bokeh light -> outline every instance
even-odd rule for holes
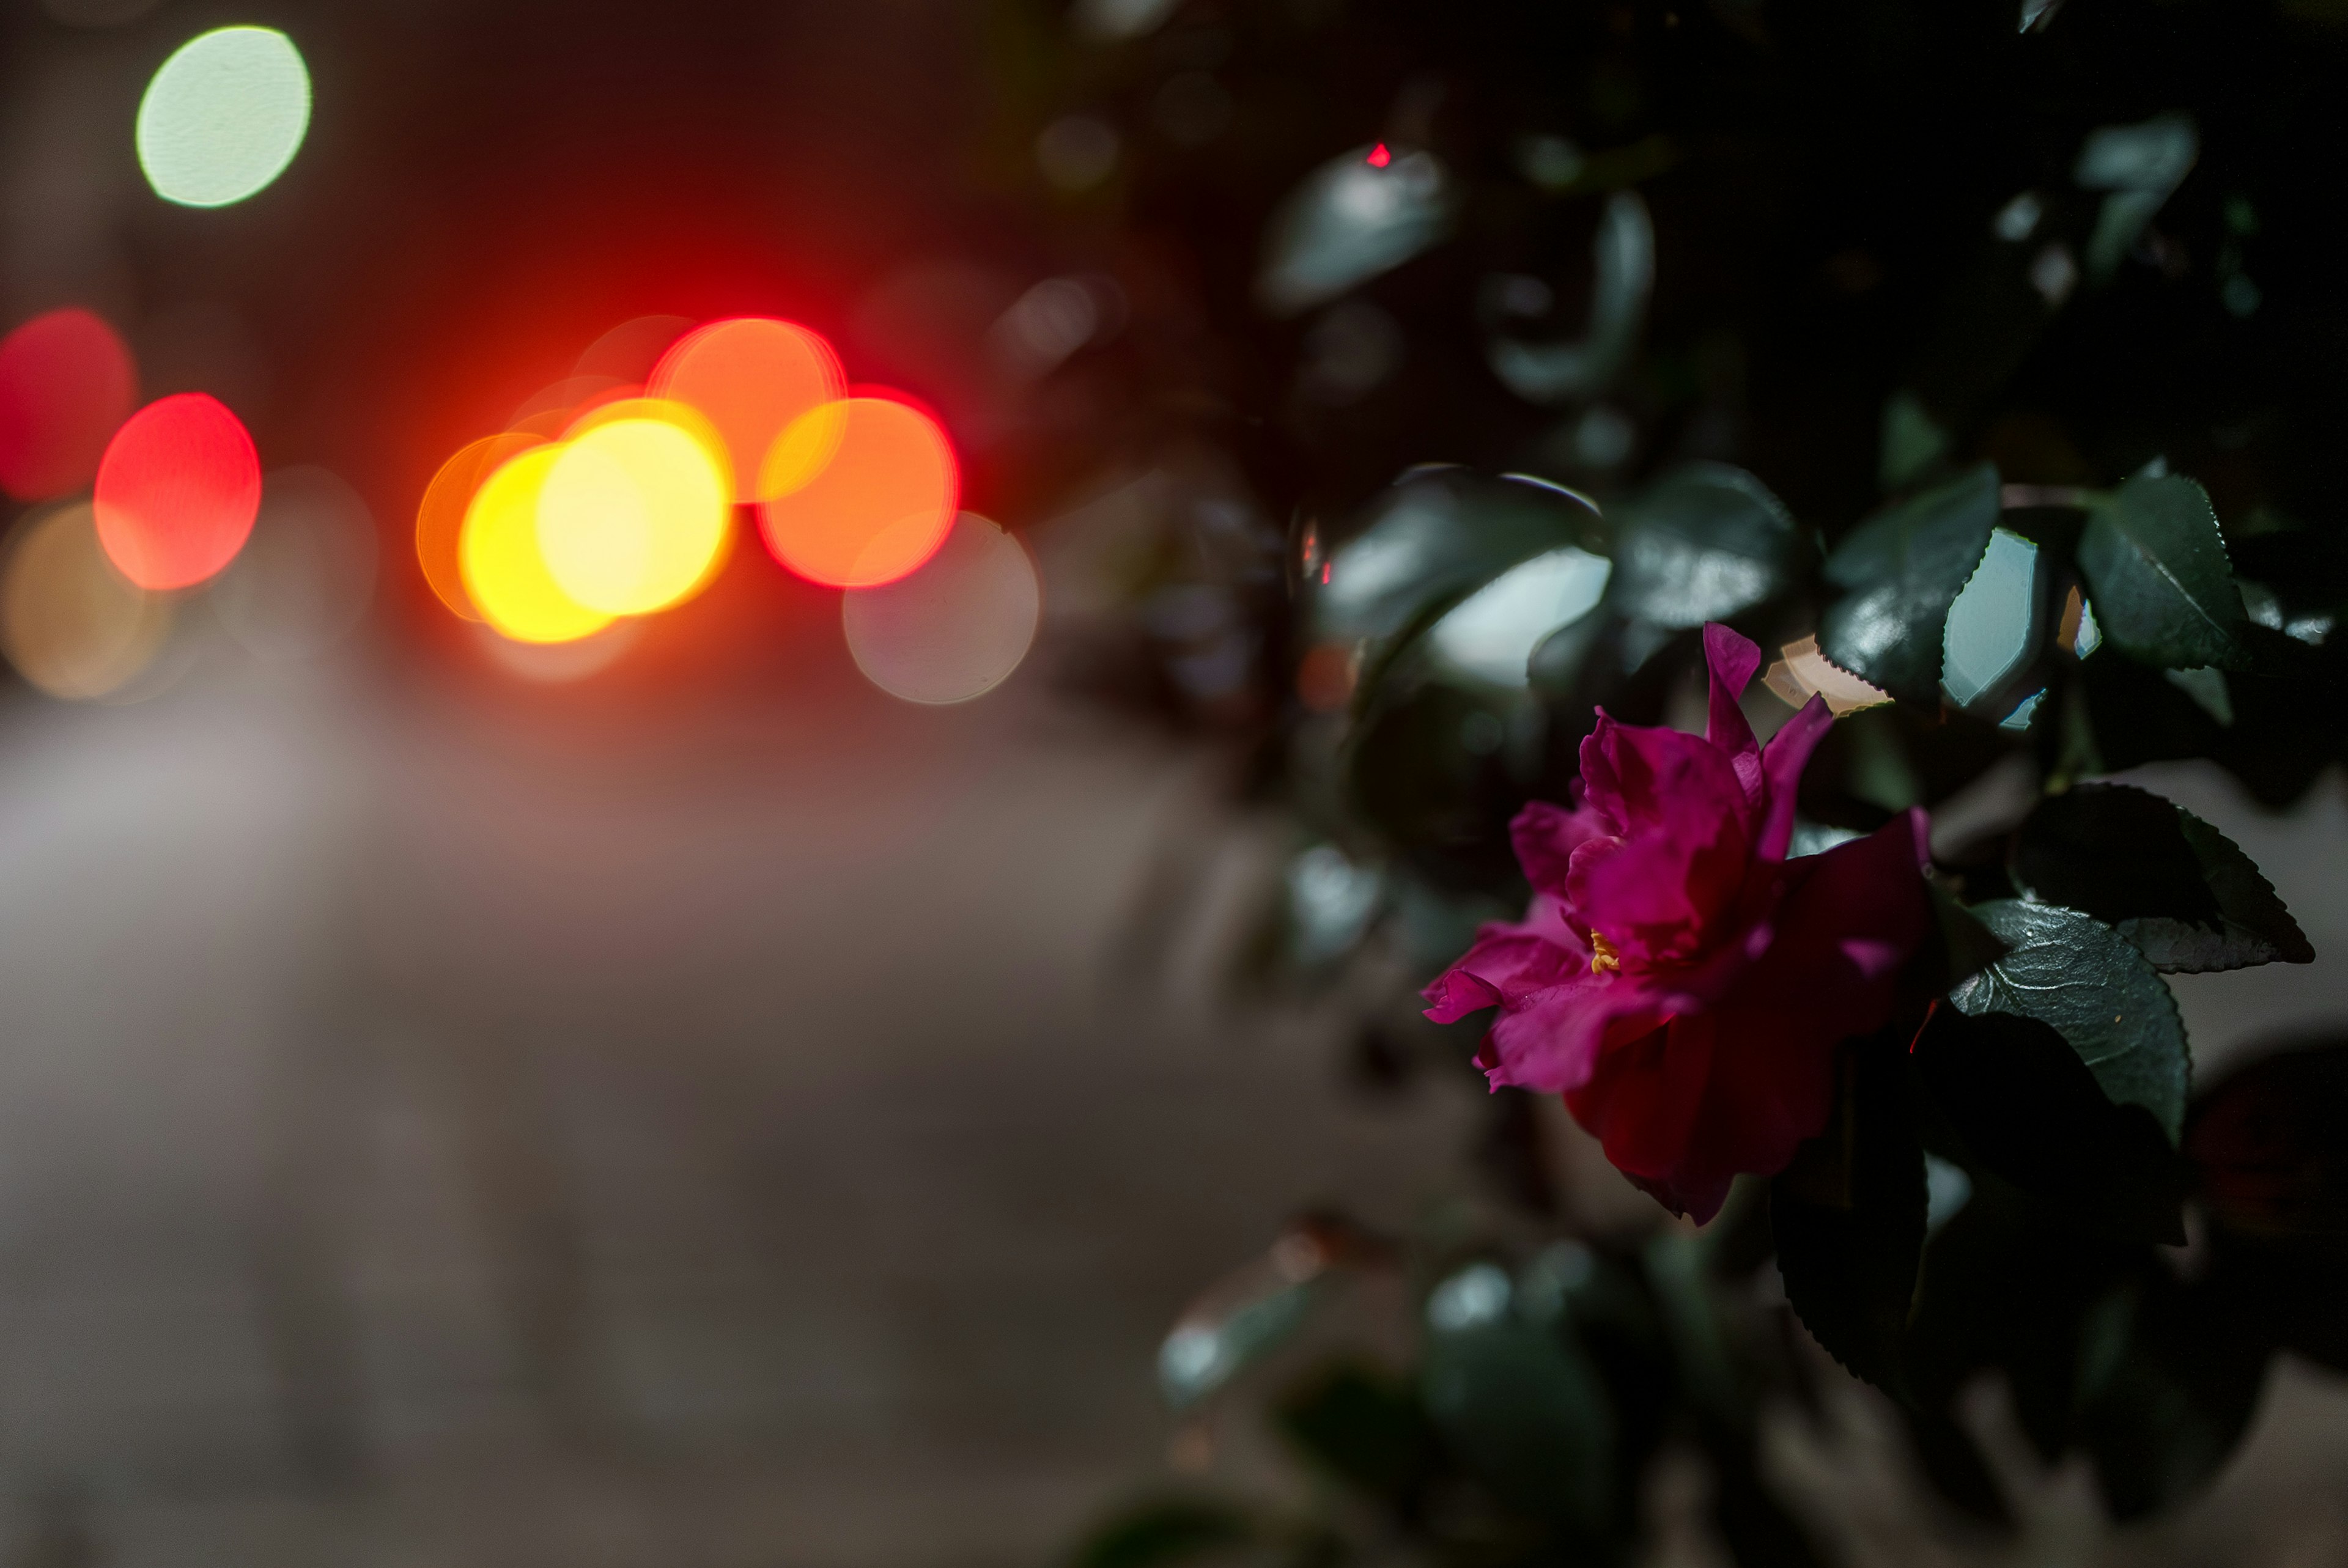
[[[179,205],[205,208],[228,205],[252,196],[273,181],[292,161],[305,134],[311,112],[311,84],[302,56],[285,34],[263,26],[230,26],[201,34],[173,53],[158,70],[141,99],[136,120],[136,148],[140,167],[158,195]]]
[[[664,353],[695,325],[689,318],[658,313],[633,318],[607,331],[582,354],[573,372],[578,376],[608,376],[623,382],[648,383]]]
[[[913,571],[937,548],[953,520],[960,490],[952,446],[932,418],[905,403],[880,396],[858,396],[817,408],[792,423],[767,458],[761,485],[778,492],[759,506],[761,535],[776,559],[795,573],[831,587],[872,587]]]
[[[260,463],[252,439],[232,411],[206,394],[190,393],[165,397],[141,409],[123,424],[105,450],[95,478],[95,508],[98,537],[109,559],[132,582],[150,591],[186,588],[219,573],[233,559],[252,529],[261,499]]]
[[[608,615],[645,614],[680,601],[705,583],[720,557],[731,523],[729,471],[714,433],[695,429],[690,411],[630,403],[612,418],[591,421],[578,436],[563,443],[545,477],[537,506],[538,543],[547,569],[562,591],[577,604]]]
[[[484,620],[498,631],[516,641],[537,643],[562,642],[589,635],[608,624],[613,617],[581,605],[565,593],[548,569],[539,543],[538,507],[543,487],[563,448],[541,445],[521,452],[495,470],[474,497],[465,518],[459,542],[459,562],[467,594]]]
[[[0,487],[18,500],[46,499],[71,493],[88,484],[109,439],[132,409],[136,395],[136,370],[131,355],[111,326],[87,309],[68,308],[48,312],[23,323],[0,341]]]
[[[508,431],[532,434],[550,439],[558,436],[585,411],[607,400],[633,397],[642,395],[643,385],[610,376],[572,375],[540,390],[522,404],[506,424]]]
[[[100,548],[91,506],[79,503],[32,516],[17,528],[0,564],[0,649],[31,684],[53,698],[90,701],[118,692],[147,670],[169,633],[172,614],[169,602],[139,588],[115,569]]]
[[[713,323],[681,338],[662,356],[646,385],[651,395],[682,401],[698,410],[720,434],[732,458],[733,499],[745,503],[770,498],[778,492],[766,487],[767,459],[781,436],[804,415],[841,396],[844,383],[839,360],[824,338],[794,323],[761,318],[739,318]]]
[[[842,617],[845,638],[860,671],[878,687],[905,701],[936,705],[968,701],[997,686],[1017,668],[1034,641],[1040,615],[1040,585],[1034,563],[1019,541],[986,518],[964,512],[956,518],[943,544],[915,571],[884,586],[851,590],[843,596]]]
[[[459,549],[463,523],[472,500],[487,478],[509,459],[543,441],[529,433],[509,432],[480,438],[461,448],[438,469],[419,503],[416,528],[416,548],[420,568],[431,590],[452,612],[468,620],[480,620],[464,583]]]
[[[324,467],[303,466],[271,474],[264,482],[263,502],[250,540],[213,590],[211,602],[233,638],[255,656],[273,661],[299,661],[327,653],[354,631],[372,599],[377,574],[378,542],[371,514],[355,491]]]

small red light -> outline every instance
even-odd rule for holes
[[[1381,169],[1386,168],[1391,160],[1391,154],[1386,145],[1382,142],[1375,145],[1367,156],[1366,161],[1370,167]]]

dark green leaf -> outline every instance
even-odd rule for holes
[[[1596,518],[1591,508],[1567,492],[1540,485],[1487,477],[1463,468],[1447,468],[1408,477],[1372,503],[1365,527],[1331,557],[1327,583],[1313,605],[1316,633],[1326,641],[1384,640],[1431,622],[1435,613],[1521,561],[1563,545],[1590,543]]]
[[[2041,900],[2082,910],[2116,927],[2165,973],[2227,969],[2275,961],[2309,962],[2314,955],[2304,936],[2253,863],[2220,832],[2169,801],[2132,786],[2090,783],[2043,801],[2018,833],[2013,867],[2014,879]]]
[[[1919,1078],[1934,1110],[1961,1142],[1966,1162],[2054,1204],[2085,1227],[2116,1238],[2181,1244],[2185,1239],[2180,1213],[2184,1170],[2158,1125],[2141,1105],[2114,1105],[2065,1040],[2044,1021],[1995,1011],[1973,1017],[1942,1007],[1913,1048]]]
[[[1484,1263],[1450,1278],[1429,1298],[1430,1332],[1422,1375],[1426,1409],[1452,1454],[1503,1502],[1526,1512],[1595,1531],[1603,1524],[1612,1502],[1613,1419],[1602,1383],[1570,1333],[1527,1323],[1507,1305],[1509,1285],[1498,1266]]]
[[[1485,749],[1478,743],[1506,729],[1509,711],[1505,705],[1449,685],[1429,683],[1406,688],[1399,681],[1387,688],[1363,719],[1344,759],[1351,805],[1419,874],[1440,886],[1463,889],[1498,885],[1515,867],[1507,825],[1526,794],[1503,751]]]
[[[1638,497],[1621,515],[1612,600],[1622,612],[1663,628],[1693,628],[1709,620],[1729,619],[1776,596],[1790,585],[1807,566],[1815,548],[1781,502],[1750,474],[1725,465],[1695,464],[1668,474]]]
[[[2109,927],[2075,909],[1999,899],[1973,907],[1972,913],[2011,949],[2004,957],[1955,989],[1951,999],[1966,1013],[2006,1012],[2052,1024],[2092,1071],[2107,1098],[2116,1103],[2141,1105],[2151,1112],[2172,1144],[2180,1134],[2189,1073],[2189,1053],[2175,1002],[2164,982],[2137,950]]]
[[[1983,1182],[1962,1209],[1934,1233],[1926,1248],[1907,1348],[1910,1382],[1925,1409],[1942,1411],[1982,1368],[1997,1368],[2010,1383],[2019,1419],[2043,1457],[2052,1460],[2072,1444],[2082,1383],[2082,1325],[2088,1309],[2146,1261],[2144,1248],[2086,1235],[2009,1186]]]
[[[1152,1568],[1187,1561],[1257,1539],[1256,1529],[1247,1515],[1227,1505],[1201,1501],[1177,1500],[1150,1503],[1124,1513],[1096,1531],[1075,1554],[1074,1568]]]
[[[1923,1161],[1907,1091],[1901,1041],[1896,1031],[1846,1049],[1841,1091],[1828,1131],[1802,1146],[1793,1164],[1771,1182],[1771,1218],[1787,1298],[1818,1342],[1854,1374],[1905,1399],[1909,1395],[1902,1350],[1925,1234],[1926,1192]]]
[[[1371,1367],[1345,1361],[1322,1370],[1290,1390],[1275,1409],[1275,1419],[1282,1433],[1305,1454],[1336,1478],[1390,1504],[1401,1506],[1425,1483],[1434,1459],[1433,1437],[1413,1389]]]
[[[2189,1286],[2149,1268],[2096,1302],[2083,1321],[2081,1439],[2094,1457],[2104,1501],[2116,1521],[2134,1520],[2184,1501],[2205,1486],[2230,1457],[2246,1430],[2263,1381],[2271,1342],[2263,1329],[2261,1304],[2218,1281]]]
[[[1416,152],[1372,166],[1365,146],[1340,155],[1317,168],[1303,180],[1268,222],[1263,260],[1254,288],[1258,303],[1272,315],[1288,316],[1328,301],[1412,258],[1445,238],[1458,204],[1452,182],[1432,153]]]
[[[2173,972],[2231,968],[2271,961],[2306,963],[2314,960],[2314,949],[2255,865],[2233,843],[2208,823],[2179,807],[2178,815],[2184,837],[2197,857],[2221,913],[2221,927],[2216,934],[2176,927],[2175,921],[2138,918],[2122,928],[2159,968]]]
[[[1934,710],[1940,704],[1943,638],[1949,610],[1982,559],[2000,515],[2000,479],[1994,465],[1982,463],[1952,482],[1893,506],[1867,519],[1838,545],[1826,562],[1826,577],[1847,593],[1828,610],[1820,624],[1819,644],[1828,659],[1906,702]]]
[[[1940,941],[1928,944],[1920,958],[1921,989],[1941,993],[1979,973],[2005,954],[2007,946],[1936,882],[1927,881],[1927,892]]]
[[[1180,1410],[1209,1396],[1250,1365],[1281,1344],[1306,1320],[1326,1281],[1315,1276],[1299,1280],[1274,1257],[1262,1260],[1227,1276],[1188,1309],[1160,1346],[1157,1361],[1160,1389],[1169,1407]]]
[[[2098,626],[2119,649],[2143,662],[2171,669],[2235,666],[2241,659],[2240,630],[2247,622],[2214,512],[2199,486],[2179,476],[2132,477],[2090,518],[2078,548],[2078,562],[2086,578]]]

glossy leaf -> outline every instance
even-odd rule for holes
[[[1311,173],[1271,220],[1255,295],[1260,305],[1273,315],[1292,315],[1333,299],[1407,261],[1442,240],[1448,233],[1457,201],[1447,172],[1431,152],[1415,151],[1372,163],[1373,148],[1365,146],[1334,158]]]
[[[2229,969],[2275,961],[2309,962],[2315,956],[2303,933],[2250,858],[2213,826],[2165,799],[2132,786],[2088,783],[2042,802],[2018,833],[2013,867],[2014,878],[2041,900],[2079,909],[2116,927],[2164,973]]]
[[[2042,1020],[1996,1011],[1975,1016],[1942,1007],[1913,1045],[1917,1074],[1932,1108],[1961,1141],[1968,1162],[2054,1205],[2079,1225],[2115,1238],[2182,1244],[2185,1238],[2180,1214],[2184,1169],[2155,1119],[2143,1106],[2113,1104],[2060,1034]]]
[[[2116,1103],[2140,1105],[2151,1112],[2172,1144],[2180,1134],[2189,1073],[2189,1056],[2183,1027],[2170,991],[2141,954],[2113,928],[2075,909],[2001,899],[1972,907],[1972,914],[2010,948],[2005,956],[1952,990],[1952,999],[1969,1015],[2003,1011],[2053,1025],[2092,1071],[2106,1097]]]
[[[2163,668],[2234,667],[2241,659],[2240,632],[2247,620],[2215,514],[2199,485],[2178,476],[2137,477],[2124,484],[2110,502],[2095,509],[2077,548],[2079,564],[2087,579],[2097,623],[2109,641],[2137,660]]]
[[[2116,1521],[2136,1520],[2186,1501],[2209,1484],[2247,1430],[2264,1379],[2271,1343],[2260,1320],[2261,1306],[2217,1281],[2183,1285],[2158,1270],[2143,1270],[2135,1280],[2096,1301],[2085,1318],[2078,1435],[2093,1458],[2106,1506]]]
[[[1531,557],[1588,541],[1597,518],[1592,507],[1569,492],[1541,485],[1487,477],[1464,469],[1449,468],[1408,476],[1372,503],[1365,527],[1331,557],[1327,580],[1313,602],[1315,630],[1327,641],[1395,637]]]
[[[1801,1146],[1792,1165],[1771,1182],[1771,1219],[1787,1297],[1807,1329],[1853,1374],[1904,1398],[1908,1389],[1902,1348],[1925,1235],[1926,1191],[1923,1160],[1908,1097],[1902,1040],[1897,1030],[1848,1050],[1836,1111],[1825,1132]]]
[[[2000,515],[1999,477],[1994,465],[1982,464],[1945,485],[1888,507],[1867,519],[1836,547],[1827,560],[1824,574],[1846,594],[1828,609],[1820,623],[1819,645],[1828,659],[1901,700],[1930,709],[1940,702],[1944,630],[1951,607],[1980,563]]]
[[[1428,1299],[1429,1335],[1422,1373],[1425,1405],[1446,1445],[1463,1466],[1510,1508],[1596,1530],[1612,1506],[1613,1419],[1602,1383],[1573,1337],[1528,1322],[1512,1306],[1513,1285],[1496,1265],[1478,1264],[1450,1277]]]
[[[1651,486],[1621,513],[1612,600],[1619,610],[1659,627],[1683,629],[1736,616],[1787,589],[1807,566],[1815,547],[1784,506],[1761,482],[1742,469],[1710,463],[1684,466]]]
[[[1436,1462],[1434,1437],[1413,1387],[1368,1366],[1348,1360],[1321,1369],[1288,1391],[1273,1413],[1279,1429],[1305,1456],[1341,1481],[1395,1507],[1404,1507],[1425,1484]]]
[[[2013,710],[2016,695],[2013,683],[2027,668],[2044,645],[2046,629],[2039,610],[2041,568],[2038,546],[2011,529],[1993,528],[1983,557],[1951,606],[1943,630],[1941,684],[1951,703],[1988,717],[2001,717]]]
[[[1594,241],[1594,281],[1589,328],[1583,339],[1569,343],[1537,343],[1507,337],[1494,339],[1488,353],[1493,371],[1510,390],[1532,403],[1551,404],[1596,396],[1613,381],[1635,343],[1653,283],[1655,240],[1646,205],[1635,190],[1621,190],[1607,200]]]

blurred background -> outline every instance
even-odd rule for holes
[[[958,4],[94,5],[11,0],[0,13],[0,295],[7,327],[67,305],[101,314],[136,358],[139,399],[208,392],[251,430],[272,497],[307,502],[304,526],[366,528],[371,584],[298,559],[273,582],[180,595],[93,702],[63,703],[13,677],[0,721],[0,835],[8,846],[0,979],[0,1562],[92,1563],[1008,1563],[1047,1559],[1163,1453],[1151,1355],[1185,1296],[1311,1200],[1358,1189],[1406,1211],[1445,1149],[1330,1095],[1323,1055],[1223,1023],[1159,980],[1119,980],[1112,948],[1159,845],[1222,794],[1218,759],[1056,702],[1036,667],[968,708],[909,707],[863,680],[840,639],[839,598],[740,548],[702,600],[617,648],[533,661],[433,598],[410,544],[419,497],[450,452],[495,430],[631,317],[780,314],[831,335],[856,382],[888,381],[938,408],[964,461],[964,506],[1020,518],[1023,363],[989,331],[1052,267],[1027,233],[1024,162],[1006,181],[987,168],[983,15]],[[315,93],[306,140],[269,190],[218,210],[166,203],[142,178],[131,128],[149,77],[188,38],[229,23],[266,23],[297,41]]]
[[[1239,1007],[1221,982],[1295,835],[1262,793],[1294,651],[1259,608],[1315,559],[1308,532],[1416,462],[1499,459],[1596,487],[1656,449],[1726,456],[1774,441],[1797,502],[1832,512],[1845,496],[1800,455],[1849,430],[1770,431],[1772,344],[1689,333],[1668,420],[1630,398],[1539,410],[1467,356],[1417,348],[1425,271],[1377,302],[1339,297],[1428,241],[1316,273],[1312,246],[1251,305],[1260,211],[1324,159],[1390,167],[1433,233],[1441,174],[1409,161],[1437,111],[1406,28],[1298,2],[1279,36],[1359,76],[1361,109],[1233,43],[1279,26],[1139,0],[1029,5],[589,0],[0,0],[0,331],[72,307],[109,323],[135,364],[136,402],[202,392],[249,431],[263,480],[248,548],[204,588],[88,601],[58,625],[20,608],[98,569],[82,535],[32,548],[88,481],[10,502],[11,678],[0,711],[0,1564],[1004,1564],[1056,1560],[1117,1498],[1218,1462],[1271,1488],[1298,1484],[1242,1434],[1211,1453],[1160,1405],[1155,1358],[1184,1303],[1319,1204],[1397,1229],[1494,1203],[1481,1085],[1464,1071],[1412,1097],[1317,999]],[[958,461],[960,507],[1010,527],[1041,578],[1042,627],[1024,663],[967,703],[901,702],[842,634],[841,596],[738,544],[690,605],[566,643],[523,645],[450,610],[417,554],[417,507],[451,453],[632,381],[690,323],[753,314],[824,333],[851,385],[885,384],[933,413]],[[2348,1552],[2348,1397],[2331,1377],[2286,1361],[2246,1447],[2195,1510],[2114,1544],[2081,1523],[2061,1560],[2341,1562]],[[2249,849],[2324,956],[2312,968],[2178,983],[2202,1064],[2255,1039],[2338,1021],[2348,823],[2334,771],[2281,815],[2206,765],[2175,764],[2158,782]],[[307,67],[310,118],[282,175],[224,206],[163,200],[133,132],[159,67],[191,38],[239,23],[283,29]],[[1863,1401],[1783,1446],[1789,1486],[1849,1523],[1839,1555],[1890,1563],[1910,1549]],[[1879,255],[1820,219],[1817,386],[1870,356]],[[1625,109],[1595,185],[1574,143],[1520,149],[1559,190],[1606,191],[1671,166]],[[1548,1111],[1541,1153],[1597,1216],[1639,1204]],[[1462,319],[1545,317],[1548,285],[1478,287],[1440,274]],[[1634,221],[1594,202],[1563,228],[1584,291]],[[1740,255],[1735,204],[1678,253],[1715,282]],[[1670,7],[1589,7],[1596,37],[1678,30]],[[1854,374],[1848,402],[1871,466],[1879,383]],[[1507,7],[1475,7],[1474,49],[1505,51]],[[1218,326],[1253,309],[1278,321],[1271,349]],[[1154,39],[1112,72],[1084,50]],[[1666,1530],[1660,1561],[1716,1561]]]

